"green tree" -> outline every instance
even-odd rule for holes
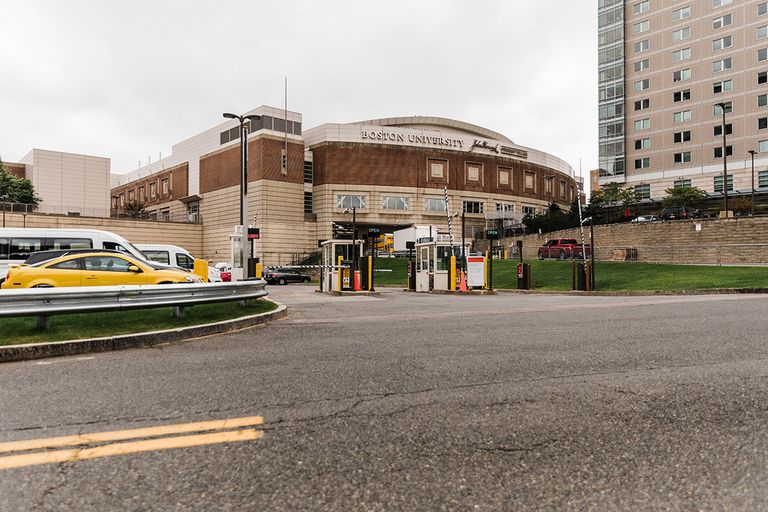
[[[139,219],[146,218],[148,215],[146,211],[143,203],[134,200],[128,202],[123,205],[122,212],[125,217],[133,219]]]
[[[623,188],[620,183],[613,182],[601,187],[600,189],[592,192],[590,196],[589,207],[589,214],[595,216],[595,223],[613,223],[627,220],[628,216],[626,212],[640,201],[641,198],[639,193],[635,191],[634,187]]]
[[[0,159],[0,196],[3,202],[10,202],[32,204],[36,205],[43,200],[35,194],[33,186],[30,180],[14,176],[3,164]]]
[[[708,195],[703,189],[696,187],[675,187],[666,189],[665,191],[667,195],[662,201],[664,206],[676,206],[697,207],[701,205],[704,199],[708,197]]]

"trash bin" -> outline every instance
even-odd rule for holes
[[[517,289],[525,290],[529,290],[531,287],[530,264],[520,263],[517,266]]]
[[[249,257],[247,260],[247,273],[248,277],[253,278],[257,278],[257,265],[260,260],[258,257]]]
[[[579,291],[587,291],[591,290],[590,271],[590,262],[583,262],[573,261],[572,274],[572,289]]]

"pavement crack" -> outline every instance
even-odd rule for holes
[[[478,447],[478,450],[487,452],[510,453],[533,453],[562,441],[562,439],[554,438],[531,444],[530,446],[520,446],[516,447],[504,446],[482,447]]]
[[[45,488],[39,498],[30,510],[41,510],[46,500],[60,489],[66,486],[67,482],[67,472],[70,467],[69,463],[56,464],[56,475],[59,481]]]

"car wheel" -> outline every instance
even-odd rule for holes
[[[560,260],[566,260],[566,254],[564,250],[560,250],[558,256]]]
[[[540,260],[545,260],[543,251],[539,250],[537,256],[539,261]]]
[[[286,285],[286,280],[284,278],[281,278],[278,280],[278,284],[281,285]]]

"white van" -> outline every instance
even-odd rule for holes
[[[145,256],[145,258],[152,261],[179,267],[192,271],[194,270],[194,262],[195,258],[185,249],[178,246],[166,244],[136,244],[136,246]],[[222,282],[219,270],[210,266],[208,268],[208,278],[209,282]]]
[[[0,279],[4,279],[10,264],[22,264],[33,252],[46,250],[69,249],[108,249],[121,251],[143,260],[147,259],[143,253],[124,238],[114,233],[101,230],[78,229],[40,228],[0,228]]]

